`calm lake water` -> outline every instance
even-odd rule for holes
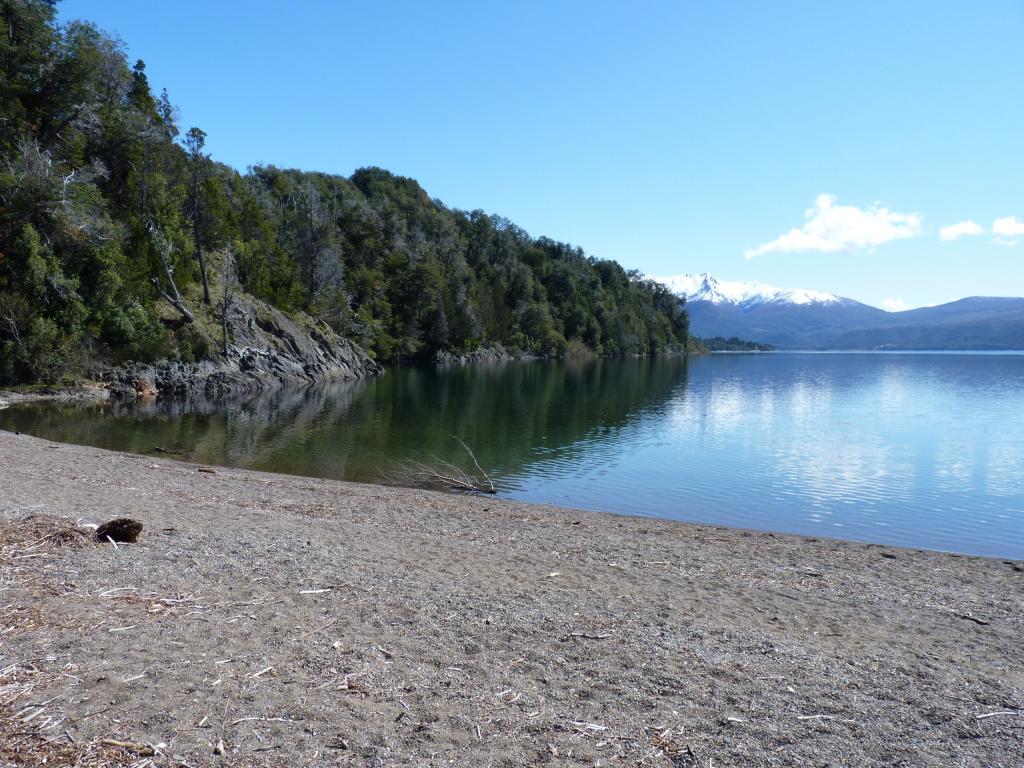
[[[0,410],[0,427],[58,440],[147,454],[159,445],[194,461],[374,483],[403,475],[403,463],[441,459],[472,468],[454,434],[470,445],[505,497],[599,510],[1024,559],[1024,354],[847,354],[773,353],[716,355],[695,359],[511,363],[491,366],[391,368],[383,377],[354,384],[280,391],[244,401],[75,406],[46,404]]]

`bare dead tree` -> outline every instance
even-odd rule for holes
[[[301,277],[310,304],[316,304],[324,294],[337,290],[342,283],[343,274],[339,243],[333,233],[333,223],[335,219],[334,201],[330,198],[326,203],[314,181],[305,181],[291,195],[291,204],[297,214],[295,231]]]
[[[109,178],[109,171],[101,161],[95,158],[85,165],[73,167],[57,162],[50,150],[43,149],[35,138],[27,138],[19,142],[17,150],[6,162],[6,172],[12,183],[8,188],[6,199],[0,199],[0,207],[10,204],[10,200],[23,190],[31,190],[32,216],[46,214],[57,217],[66,232],[84,235],[94,241],[108,240],[115,235],[115,227],[97,204],[91,201],[90,196],[81,194],[82,190],[93,186],[99,181]]]
[[[185,306],[173,276],[173,265],[171,261],[171,244],[155,223],[150,221],[148,228],[160,259],[169,288],[170,293],[164,290],[163,283],[159,276],[155,276],[150,279],[160,296],[182,315],[186,322],[194,322],[195,318],[192,312]]]
[[[22,297],[7,293],[0,293],[0,329],[6,329],[6,333],[20,351],[24,346],[24,342],[21,330],[27,325],[29,313],[28,305]]]

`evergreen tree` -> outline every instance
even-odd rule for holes
[[[206,216],[203,199],[208,166],[210,159],[204,152],[206,133],[197,127],[193,127],[186,133],[185,142],[190,170],[189,189],[189,216],[192,226],[194,253],[199,265],[203,290],[203,300],[208,306],[211,302],[209,284],[206,263],[203,251],[204,220]]]
[[[206,133],[193,126],[179,145],[175,110],[165,89],[155,98],[142,60],[129,64],[123,44],[87,23],[55,24],[54,3],[47,0],[0,0],[0,385],[95,373],[111,363],[224,354],[227,299],[219,297],[220,315],[212,304],[210,278],[231,273],[233,303],[253,294],[287,312],[308,311],[366,347],[380,360],[431,359],[440,351],[462,353],[490,344],[555,357],[578,345],[602,354],[652,354],[685,347],[689,325],[682,304],[665,288],[567,244],[532,236],[502,217],[450,209],[428,195],[416,181],[376,168],[361,168],[349,178],[257,165],[243,174],[214,161],[206,151]],[[230,250],[232,269],[209,261]]]

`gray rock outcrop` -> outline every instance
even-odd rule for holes
[[[292,318],[263,302],[248,296],[233,305],[229,313],[229,341],[226,355],[193,363],[170,361],[148,366],[133,366],[111,372],[108,376],[111,398],[164,397],[217,397],[238,392],[252,392],[288,384],[351,380],[381,373],[383,369],[364,350],[352,342],[339,336],[326,324],[304,315]]]
[[[508,350],[502,344],[497,344],[492,347],[481,347],[466,353],[458,354],[445,350],[441,350],[436,353],[435,360],[438,364],[445,365],[473,364],[499,362],[519,360],[537,359],[532,355],[524,352]]]

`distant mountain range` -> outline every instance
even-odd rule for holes
[[[782,349],[836,349],[869,350],[886,349],[931,350],[961,349],[968,350],[1024,349],[1024,298],[971,297],[936,306],[896,312],[890,312],[846,298],[818,291],[802,289],[780,289],[760,283],[720,281],[706,272],[658,279],[687,301],[692,333],[700,337],[735,337],[770,344]]]

